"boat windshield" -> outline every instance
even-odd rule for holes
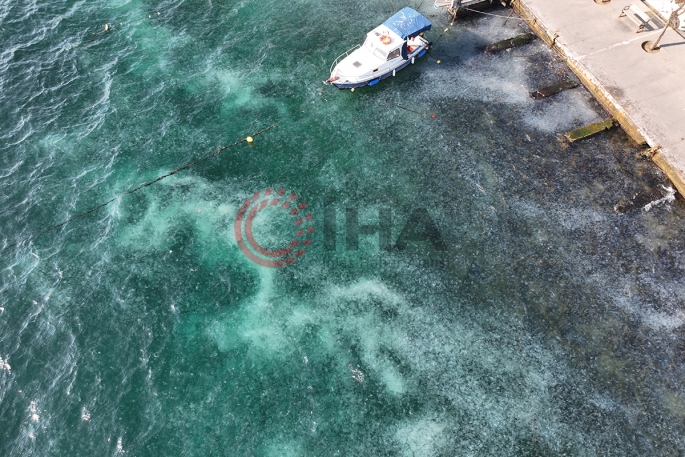
[[[401,52],[401,48],[398,48],[388,53],[387,58],[387,60],[392,60],[400,56]]]

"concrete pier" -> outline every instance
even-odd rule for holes
[[[513,6],[539,36],[562,56],[574,72],[619,123],[635,142],[647,144],[655,149],[651,159],[667,174],[681,195],[685,195],[685,38],[671,29],[667,30],[660,43],[660,52],[649,54],[642,49],[642,42],[656,40],[661,29],[636,33],[637,26],[626,17],[620,17],[622,9],[641,0],[613,0],[599,5],[591,0],[513,0]]]

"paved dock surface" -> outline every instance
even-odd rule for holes
[[[660,42],[660,52],[653,54],[645,52],[641,46],[644,41],[655,41],[662,29],[637,33],[637,25],[626,17],[619,17],[623,8],[633,3],[645,5],[638,1],[616,0],[600,5],[590,0],[517,0],[515,4],[521,15],[528,19],[535,30],[564,56],[574,70],[633,138],[662,148],[653,160],[664,170],[684,197],[685,189],[685,38],[669,28]]]

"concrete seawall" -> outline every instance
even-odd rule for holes
[[[514,0],[512,4],[521,17],[526,21],[536,34],[560,55],[583,83],[636,143],[652,146],[651,159],[664,171],[681,195],[685,196],[685,76],[685,40],[670,28],[662,38],[659,54],[649,54],[641,48],[643,41],[655,40],[661,30],[636,33],[637,26],[626,18],[619,17],[623,8],[631,4],[631,0],[614,0],[604,5],[599,5],[590,0]]]

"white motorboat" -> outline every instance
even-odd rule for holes
[[[358,45],[347,51],[337,58],[331,66],[331,77],[324,83],[332,84],[340,89],[354,88],[367,85],[372,86],[390,76],[395,76],[396,72],[402,69],[424,55],[432,44],[423,37],[423,33],[431,29],[431,22],[415,10],[405,7],[382,24],[369,32],[363,45]]]

